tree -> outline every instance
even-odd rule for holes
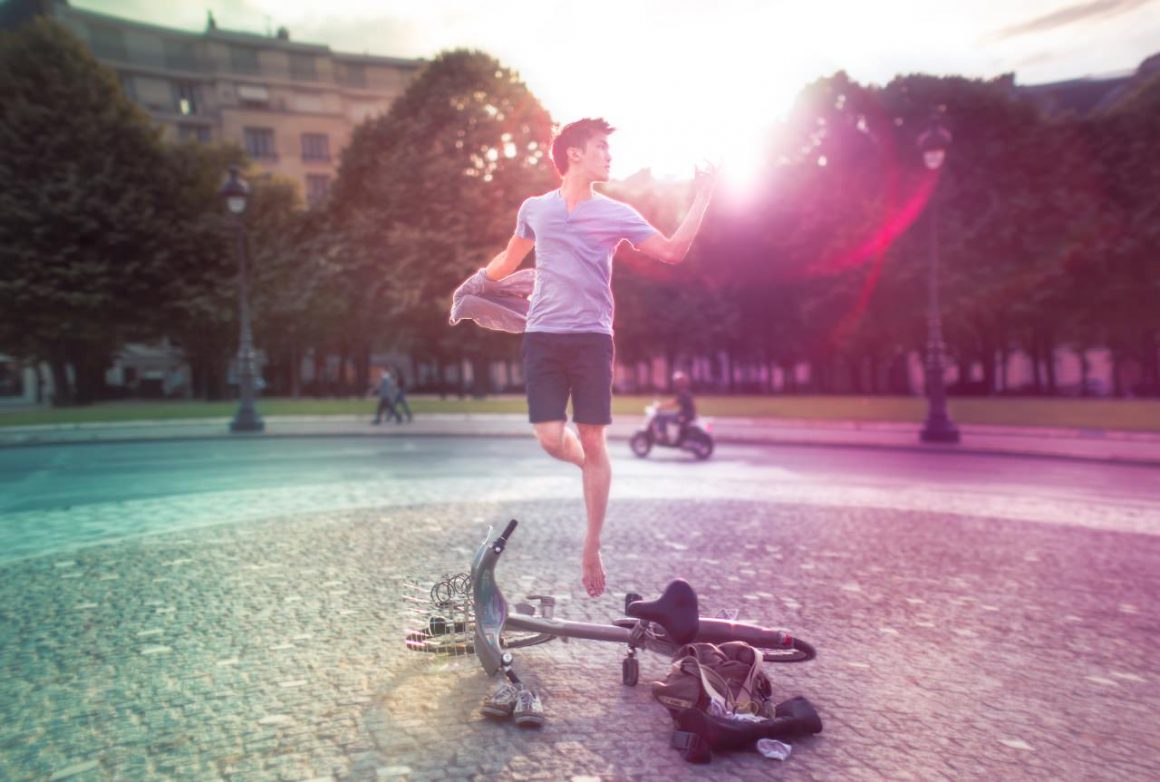
[[[158,134],[148,118],[123,95],[113,72],[101,66],[64,27],[42,18],[16,32],[0,35],[0,187],[0,346],[26,359],[46,360],[52,368],[57,403],[90,401],[98,394],[109,357],[125,337],[157,323],[170,274],[167,229],[174,223],[168,210],[174,199]],[[66,369],[70,364],[75,373],[75,386]]]
[[[373,343],[388,338],[437,363],[470,356],[483,369],[487,359],[510,353],[515,345],[510,338],[463,326],[451,337],[446,325],[449,294],[460,281],[500,250],[512,233],[517,208],[524,198],[548,188],[554,180],[547,157],[551,118],[514,72],[484,53],[460,50],[441,54],[424,69],[386,114],[359,127],[343,156],[330,208],[343,238],[337,257],[342,266],[343,297],[348,307],[343,329],[346,342],[365,354]]]
[[[1156,140],[1160,135],[1160,73],[1150,72],[1143,74],[1126,94],[1105,112],[1082,126],[1087,158],[1095,161],[1094,189],[1103,207],[1098,246],[1099,264],[1087,264],[1085,281],[1096,283],[1078,290],[1094,308],[1094,319],[1104,325],[1104,335],[1116,361],[1114,376],[1117,393],[1143,393],[1160,395],[1160,258],[1155,250],[1160,244],[1160,163],[1155,154]],[[1141,371],[1137,385],[1125,381],[1121,367],[1128,358],[1136,360]]]
[[[238,336],[237,261],[231,225],[218,192],[230,165],[244,165],[244,153],[234,145],[209,145],[186,143],[166,148],[166,172],[170,179],[174,199],[170,206],[175,219],[165,232],[171,272],[162,291],[162,324],[157,329],[182,349],[191,367],[193,394],[206,399],[220,399],[226,396],[226,376],[230,354],[236,349]]]
[[[319,354],[334,341],[334,324],[341,322],[345,307],[340,295],[339,269],[334,259],[335,246],[324,211],[316,209],[302,210],[294,183],[275,181],[257,183],[252,192],[251,203],[246,212],[251,260],[251,284],[255,339],[270,359],[266,379],[273,391],[297,397],[300,393],[300,365],[305,352],[312,347]]]

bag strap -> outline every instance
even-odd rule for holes
[[[711,703],[716,703],[723,714],[733,714],[738,706],[725,678],[719,673],[703,663],[693,656],[683,658],[680,662],[682,671],[697,676],[700,680],[704,691]]]

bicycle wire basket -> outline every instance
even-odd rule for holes
[[[431,585],[408,579],[403,582],[403,601],[405,616],[405,644],[408,650],[455,657],[474,654],[474,640],[475,620],[470,575],[466,573],[446,574]]]

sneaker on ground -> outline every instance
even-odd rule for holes
[[[521,688],[517,693],[514,711],[514,720],[517,726],[525,728],[537,728],[544,726],[545,718],[541,700],[537,694],[527,688]]]
[[[494,693],[483,700],[480,709],[481,713],[489,717],[497,719],[505,719],[512,716],[517,700],[517,688],[505,679],[497,688]]]

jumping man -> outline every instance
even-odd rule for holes
[[[486,268],[487,278],[498,281],[516,271],[533,247],[536,251],[536,279],[530,302],[522,349],[530,422],[543,449],[552,456],[581,468],[588,527],[582,553],[582,582],[589,595],[596,598],[605,590],[605,573],[600,553],[600,540],[611,484],[611,469],[604,432],[610,423],[614,353],[611,278],[613,253],[624,239],[642,252],[669,265],[683,261],[701,225],[715,186],[715,171],[696,171],[694,204],[672,237],[666,237],[630,206],[593,191],[593,184],[608,181],[611,161],[608,137],[615,129],[602,119],[583,119],[565,126],[551,144],[551,159],[563,180],[559,189],[525,200],[518,211],[515,235]],[[570,396],[578,436],[566,427],[566,406]]]

